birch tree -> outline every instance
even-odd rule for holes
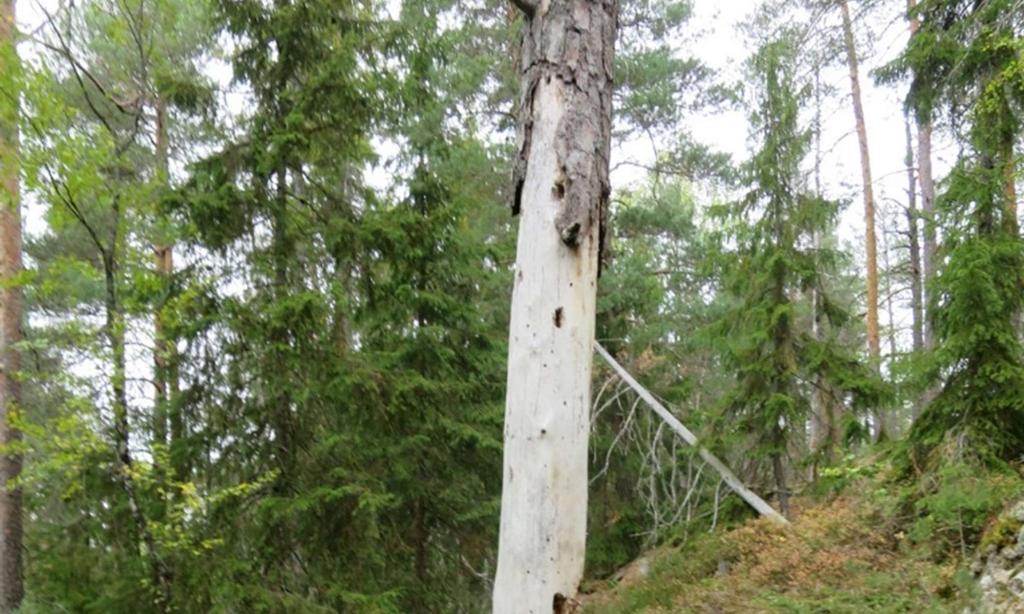
[[[20,440],[20,434],[11,421],[11,416],[18,408],[20,397],[16,373],[21,369],[17,345],[21,340],[22,297],[19,288],[11,282],[22,269],[17,132],[18,93],[14,85],[18,70],[14,0],[4,0],[0,5],[0,280],[4,281],[0,295],[0,444],[3,448],[0,458],[0,603],[0,611],[9,612],[18,609],[23,597],[22,562],[22,510],[20,489],[13,481],[17,479],[21,470],[21,456],[6,449]]]
[[[608,160],[610,146],[612,77],[617,7],[616,0],[515,0],[525,19],[521,49],[521,89],[518,152],[514,173],[513,214],[520,214],[510,325],[504,448],[503,488],[498,561],[493,600],[494,613],[572,612],[584,568],[587,508],[587,447],[596,292],[605,211],[609,197]]]
[[[915,155],[909,115],[905,113],[904,117],[906,142],[907,204],[905,211],[907,230],[910,281],[911,289],[912,335],[913,351],[915,355],[920,355],[925,350],[925,318],[924,281],[919,229],[919,219],[922,213],[918,207],[916,185],[920,171],[915,172]],[[916,419],[925,404],[924,399],[919,397],[914,400],[913,411],[913,418]],[[925,165],[921,162],[921,169]]]

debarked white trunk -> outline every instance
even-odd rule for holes
[[[564,84],[557,79],[539,81],[535,97],[530,155],[523,187],[510,327],[500,541],[493,604],[495,614],[549,614],[560,601],[575,598],[583,574],[587,513],[587,455],[592,355],[599,252],[598,224],[591,224],[574,248],[564,243],[555,224],[561,205],[558,185],[563,179],[555,145],[559,125],[566,110]]]

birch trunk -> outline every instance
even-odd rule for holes
[[[897,334],[895,317],[894,298],[895,292],[893,288],[892,280],[895,273],[890,260],[890,250],[889,237],[899,229],[888,229],[883,216],[882,233],[883,243],[882,248],[885,282],[886,310],[888,321],[887,336],[889,356],[887,361],[891,369],[893,364],[898,358]],[[901,409],[895,407],[883,416],[885,433],[892,438],[899,435],[902,423]],[[897,383],[897,394],[899,389]]]
[[[911,269],[912,313],[912,330],[913,352],[918,353],[924,349],[923,320],[923,299],[922,260],[918,222],[920,215],[917,204],[917,199],[915,175],[915,163],[911,127],[909,117],[905,116],[906,153],[905,158],[907,174],[907,195],[908,203],[906,215],[908,226],[908,246]]]
[[[1004,191],[1005,203],[1004,224],[1011,235],[1015,237],[1019,235],[1018,207],[1016,185],[1016,160],[1014,148],[1014,140],[1012,136],[1005,139],[1002,145],[1002,160],[1004,179]],[[1007,105],[1006,113],[1013,113]]]
[[[130,448],[131,434],[127,386],[126,319],[123,306],[120,302],[120,292],[116,273],[123,259],[119,252],[123,242],[122,226],[123,216],[118,194],[113,201],[111,230],[107,250],[102,254],[103,260],[105,287],[105,334],[111,350],[111,383],[113,435],[117,460],[116,474],[127,500],[129,512],[142,544],[133,544],[141,552],[145,552],[150,564],[152,586],[155,592],[152,612],[167,612],[170,602],[170,572],[158,550],[153,532],[139,497],[134,475],[134,461]]]
[[[875,204],[866,125],[860,86],[858,61],[849,9],[848,0],[839,0],[851,87],[852,104],[854,112],[860,153],[865,214],[866,285],[866,314],[867,335],[869,354],[875,368],[880,366],[880,346],[879,331],[877,254],[875,224]],[[880,408],[876,410],[874,440],[885,438],[885,424],[883,412]]]
[[[0,279],[6,282],[17,276],[22,268],[18,162],[17,97],[0,97]],[[0,611],[11,612],[19,608],[24,594],[22,564],[22,508],[20,488],[11,483],[20,475],[22,458],[19,454],[5,454],[0,457],[0,591]],[[5,447],[20,441],[20,433],[9,421],[10,414],[17,409],[20,399],[20,390],[15,374],[20,370],[20,359],[16,346],[21,340],[22,297],[19,287],[5,283],[0,291],[0,445]],[[1,0],[0,5],[0,75],[9,76],[17,72],[15,13],[14,0]]]
[[[496,614],[573,612],[583,572],[587,513],[587,445],[596,294],[605,207],[609,196],[608,165],[611,125],[612,67],[617,11],[615,0],[520,0],[515,3],[526,15],[521,53],[520,153],[516,163],[513,213],[521,215],[510,323],[502,504],[498,560],[492,607]]]
[[[823,457],[822,450],[826,451],[830,441],[831,419],[832,415],[823,391],[824,381],[820,374],[815,374],[812,394],[810,402],[811,412],[808,442],[812,460],[809,469],[809,480],[817,481],[819,467],[822,463]],[[822,125],[822,94],[820,74],[820,64],[816,63],[814,71],[814,98],[815,102],[814,127],[814,175],[815,196],[822,196],[821,177],[822,155],[821,139]],[[811,314],[812,336],[815,340],[821,341],[820,311],[818,287],[814,286],[811,291]],[[815,250],[820,248],[820,238],[815,232],[812,239]]]

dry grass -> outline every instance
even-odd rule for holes
[[[630,577],[610,582],[588,597],[588,613],[661,612],[744,613],[757,612],[933,612],[956,611],[955,563],[935,563],[916,550],[867,495],[844,495],[819,505],[809,505],[796,511],[792,528],[782,528],[766,520],[755,520],[721,535],[702,535],[677,548],[663,549],[649,554],[651,572],[645,578]]]

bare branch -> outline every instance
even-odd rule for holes
[[[732,489],[763,516],[788,526],[788,521],[761,498],[748,488],[715,456],[698,442],[697,437],[688,429],[645,388],[641,385],[599,344],[595,343],[593,348],[601,357],[654,411],[675,433],[696,450],[700,457],[713,467]]]

